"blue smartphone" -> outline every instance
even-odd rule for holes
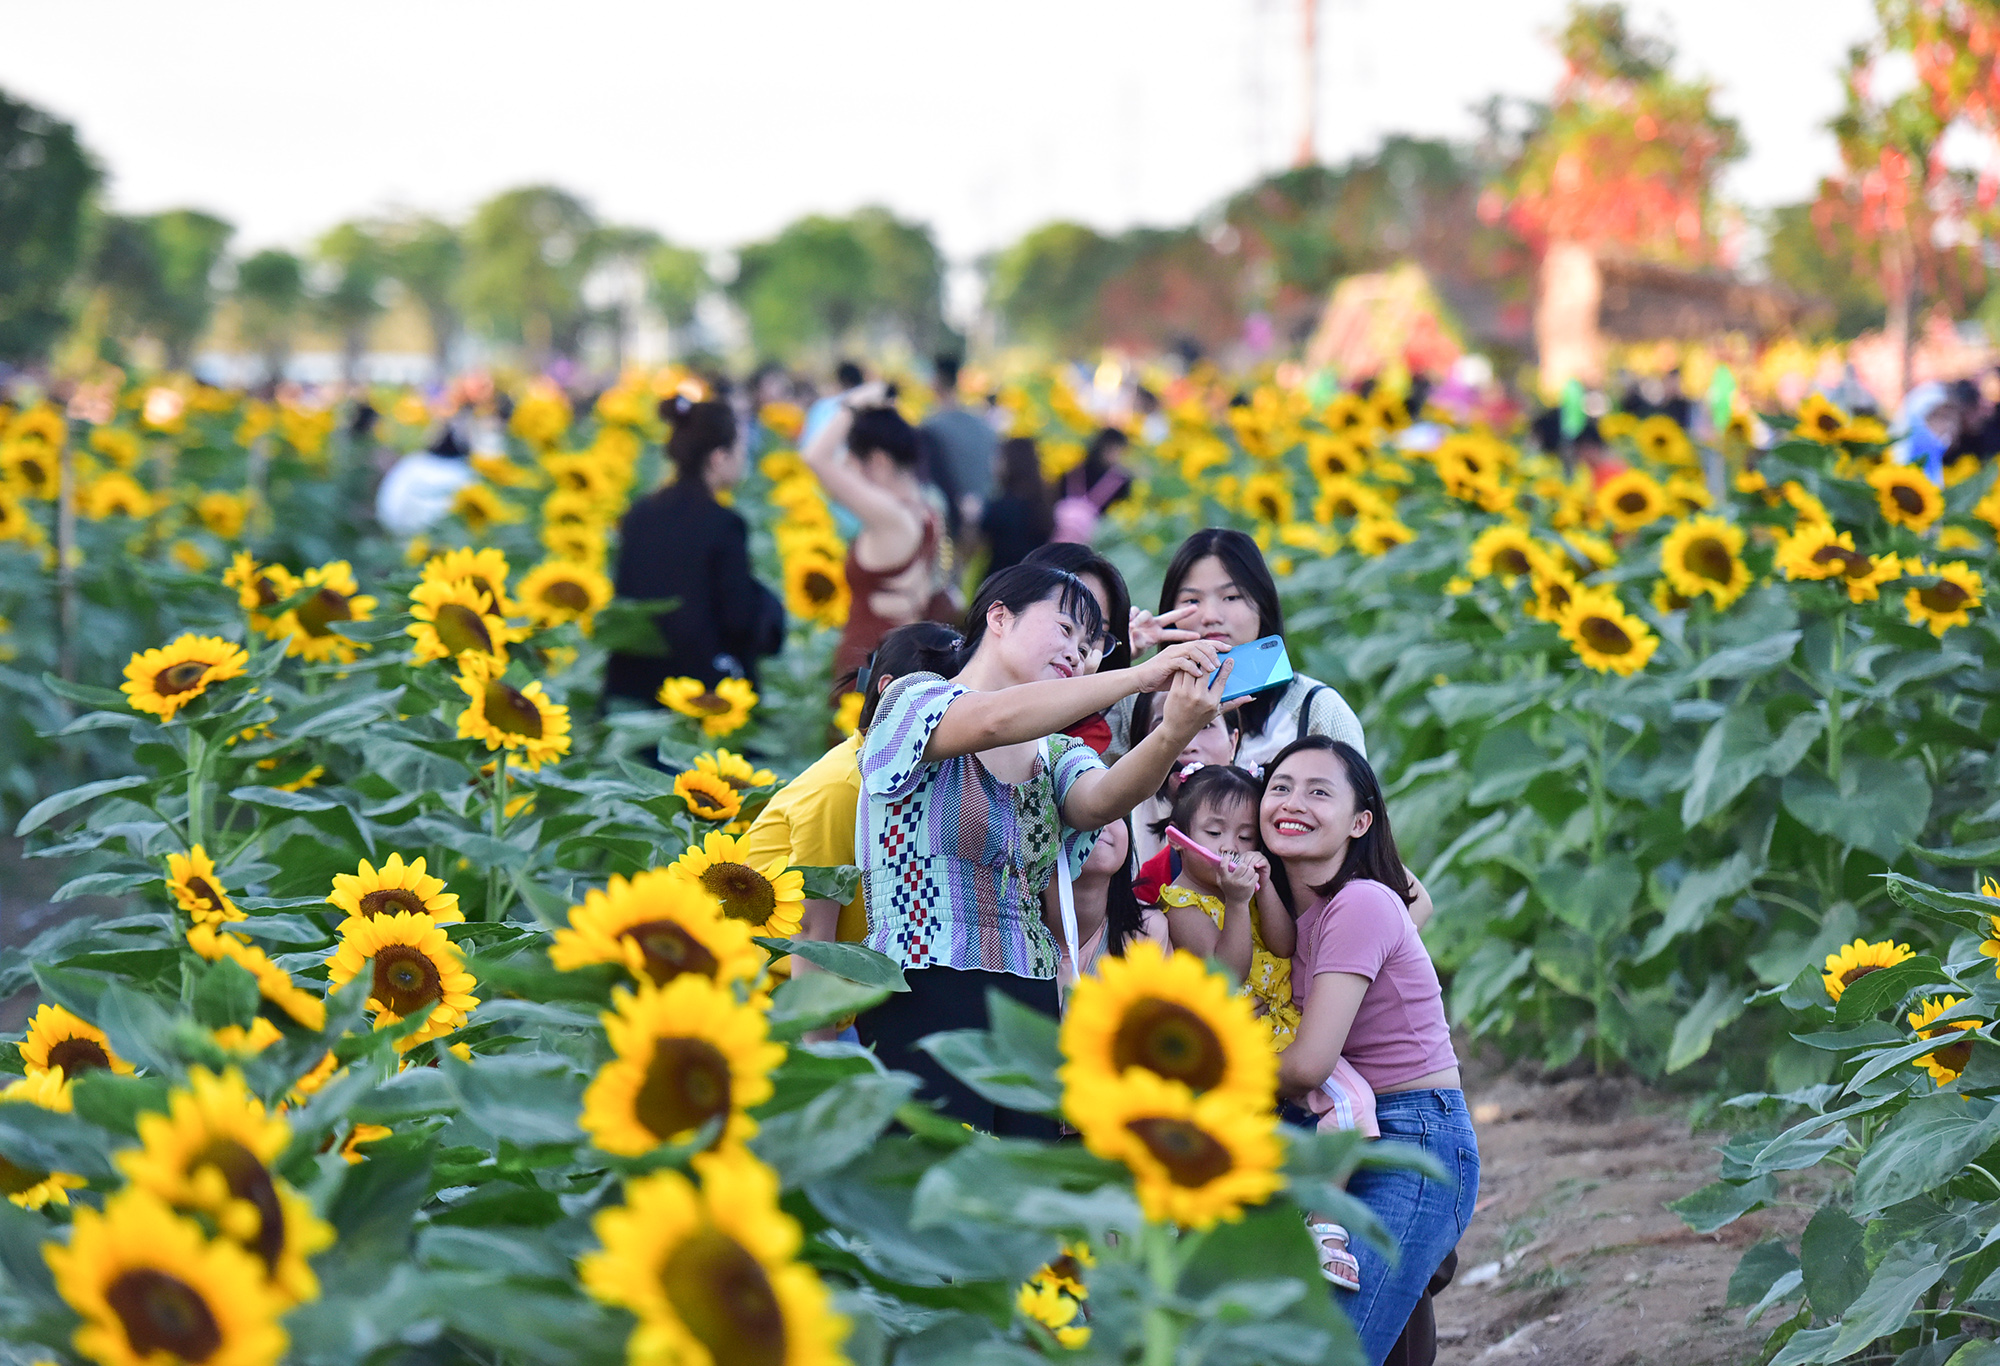
[[[1233,662],[1234,666],[1221,700],[1225,702],[1286,686],[1294,676],[1282,636],[1270,635],[1233,648],[1222,655],[1222,660]]]

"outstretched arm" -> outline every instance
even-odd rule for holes
[[[1049,679],[987,692],[968,692],[953,700],[932,732],[923,754],[924,762],[938,762],[955,756],[1045,738],[1133,693],[1163,689],[1177,677],[1204,678],[1217,667],[1218,652],[1210,642],[1194,642],[1162,653],[1146,664],[1129,669],[1063,679]],[[1070,820],[1073,829],[1095,829],[1127,813],[1129,805],[1092,823]],[[1178,746],[1167,756],[1169,764]]]
[[[924,531],[921,523],[907,506],[865,476],[846,445],[854,420],[855,406],[880,401],[885,393],[879,383],[859,388],[844,396],[840,408],[800,453],[803,461],[821,481],[829,496],[863,521],[863,533],[884,566],[896,564],[915,552]]]
[[[1128,814],[1142,801],[1158,792],[1173,764],[1186,744],[1220,712],[1220,699],[1233,664],[1222,664],[1213,684],[1208,683],[1210,667],[1175,668],[1167,695],[1165,717],[1159,726],[1109,768],[1085,773],[1070,786],[1062,805],[1062,821],[1073,829],[1094,829]],[[1141,672],[1179,659],[1214,658],[1214,646],[1208,642],[1192,642],[1168,648],[1149,662],[1124,672]]]

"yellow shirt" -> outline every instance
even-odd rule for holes
[[[1261,1016],[1272,1030],[1271,1047],[1279,1052],[1288,1046],[1296,1034],[1300,1013],[1292,1001],[1290,984],[1291,960],[1274,955],[1265,946],[1252,907],[1253,954],[1249,974],[1241,990],[1253,997]],[[1163,907],[1198,908],[1220,928],[1225,910],[1222,899],[1171,883],[1160,888],[1159,901]]]
[[[789,866],[810,867],[849,865],[856,863],[855,836],[860,788],[857,735],[830,750],[772,797],[744,837],[746,862],[760,868],[781,857]],[[839,911],[837,934],[839,941],[858,942],[865,939],[867,924],[862,894],[858,886],[853,899]]]

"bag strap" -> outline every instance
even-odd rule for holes
[[[1062,927],[1073,975],[1072,986],[1082,977],[1077,922],[1074,903],[1072,879],[1068,866],[1066,853],[1059,833],[1055,874]],[[1049,741],[1045,736],[1039,743],[1039,754],[1045,769],[1050,769],[1052,764]],[[1060,814],[1058,814],[1058,831],[1060,831]],[[1053,791],[1053,771],[1050,775]],[[1066,1009],[1066,996],[1062,1003]]]
[[[1321,683],[1313,686],[1308,692],[1299,709],[1295,741],[1304,739],[1310,733],[1310,719],[1313,705],[1319,694],[1328,690],[1329,685]]]

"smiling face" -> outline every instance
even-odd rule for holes
[[[1052,597],[1032,604],[1016,615],[995,602],[988,611],[986,639],[981,645],[982,651],[990,647],[998,652],[1000,665],[1015,684],[1058,678],[1070,678],[1082,673],[1090,643],[1081,624]]]
[[[1337,866],[1349,843],[1370,829],[1373,813],[1357,809],[1356,797],[1340,758],[1326,749],[1304,749],[1287,758],[1269,779],[1261,803],[1259,821],[1265,847],[1272,856],[1287,863],[1331,861]]]
[[[1235,581],[1219,557],[1208,556],[1194,562],[1175,594],[1173,605],[1177,608],[1192,605],[1197,609],[1181,625],[1227,648],[1259,639],[1261,622],[1256,605]]]
[[[1126,863],[1130,849],[1130,840],[1124,820],[1116,820],[1102,827],[1090,854],[1083,865],[1084,876],[1108,878]]]

